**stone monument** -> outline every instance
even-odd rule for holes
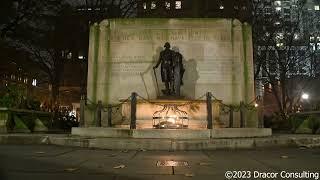
[[[183,19],[149,18],[147,19],[106,19],[99,24],[95,24],[90,27],[90,33],[88,65],[87,98],[96,103],[101,100],[104,105],[118,103],[127,98],[132,92],[136,92],[147,99],[156,102],[159,95],[158,89],[164,89],[166,93],[184,96],[188,100],[193,100],[209,92],[226,104],[237,104],[241,101],[247,103],[251,102],[254,98],[253,62],[251,26],[234,19],[213,18],[197,19]],[[153,67],[159,64],[159,58],[164,50],[163,45],[169,41],[171,45],[179,48],[179,53],[174,53],[174,47],[170,52],[175,54],[180,61],[174,70],[178,73],[176,78],[171,80],[172,85],[164,83],[156,83],[156,77],[162,77],[159,70],[154,71]],[[205,122],[206,116],[206,105],[201,101],[194,101],[198,103],[193,107],[185,107],[185,111],[189,114],[190,119],[196,122]],[[140,103],[137,107],[137,120],[148,122],[152,117],[152,113],[158,108],[153,105]],[[258,122],[256,116],[249,113],[246,119],[246,127],[258,127]],[[94,120],[94,111],[87,109],[85,115],[85,126],[90,126]],[[212,106],[215,112],[214,119],[219,119],[219,107]],[[123,117],[128,117],[128,108],[124,106],[121,110]],[[184,103],[184,100],[171,101],[161,100],[161,103]],[[235,115],[235,127],[238,123],[239,115]],[[179,86],[182,80],[183,73],[183,86]]]

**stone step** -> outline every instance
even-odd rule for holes
[[[73,127],[72,130],[72,135],[84,136],[95,137],[130,138],[146,138],[169,139],[199,139],[222,138],[232,138],[237,137],[235,138],[252,137],[263,137],[272,135],[272,130],[268,128],[227,128],[205,129],[145,129],[139,129],[117,128],[91,127],[83,128]]]
[[[320,147],[320,137],[315,135],[291,135],[293,134],[276,135],[268,137],[252,138],[233,138],[211,139],[198,139],[190,140],[168,139],[151,139],[129,138],[94,138],[77,136],[50,134],[0,134],[0,144],[38,144],[70,146],[74,147],[93,148],[105,149],[122,150],[162,150],[166,151],[191,150],[203,150],[226,149],[260,148],[277,147],[295,147],[318,148]]]

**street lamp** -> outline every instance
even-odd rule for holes
[[[305,100],[309,99],[309,94],[305,93],[303,93],[301,97],[301,98]]]

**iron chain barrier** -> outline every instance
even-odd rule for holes
[[[225,104],[214,96],[212,94],[213,101],[218,101],[221,107],[222,107],[221,110],[223,113],[229,113],[229,128],[232,128],[233,126],[233,119],[234,121],[233,113],[236,112],[240,112],[240,126],[241,128],[245,127],[245,111],[255,111],[256,109],[255,105],[252,104],[255,103],[259,97],[258,96],[254,99],[248,103],[247,104],[242,101],[241,100],[239,105],[228,104],[230,105],[226,104]]]
[[[112,125],[112,117],[113,117],[119,113],[120,109],[123,104],[128,102],[131,100],[131,96],[128,97],[128,98],[124,100],[120,103],[112,105],[111,104],[105,105],[102,104],[102,101],[99,100],[98,103],[96,103],[88,98],[85,99],[81,99],[80,104],[80,126],[84,127],[84,110],[86,106],[89,110],[95,111],[96,115],[95,121],[92,122],[91,126],[101,127],[101,113],[103,112],[107,112],[107,127],[111,127]]]
[[[82,98],[80,102],[80,126],[84,126],[84,108],[86,107],[90,110],[95,111],[95,116],[96,116],[95,120],[92,125],[98,127],[102,127],[101,120],[101,112],[107,112],[107,127],[112,127],[112,118],[119,114],[122,105],[130,102],[130,110],[131,108],[130,117],[130,129],[136,129],[136,118],[137,102],[138,98],[147,103],[154,105],[165,107],[169,103],[159,103],[148,100],[150,99],[145,98],[137,93],[133,92],[129,97],[117,104],[112,104],[114,105],[109,104],[105,106],[103,105],[101,99],[96,103],[88,98]],[[221,112],[225,113],[229,113],[229,127],[232,128],[234,119],[233,114],[235,112],[240,112],[240,127],[245,127],[245,121],[244,123],[245,115],[245,111],[252,111],[256,109],[253,103],[257,100],[257,96],[252,102],[245,104],[242,100],[239,105],[225,104],[220,100],[214,96],[211,92],[207,92],[200,96],[194,100],[190,100],[186,102],[181,104],[177,104],[176,107],[191,106],[189,105],[195,104],[202,100],[206,97],[207,115],[207,129],[213,129],[212,119],[213,115],[212,114],[212,103],[217,101],[221,108]]]

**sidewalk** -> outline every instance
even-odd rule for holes
[[[225,180],[226,172],[231,171],[247,171],[251,173],[251,177],[245,179],[283,179],[281,178],[270,178],[254,177],[254,172],[265,172],[280,173],[281,171],[290,172],[319,172],[320,149],[296,148],[277,148],[246,150],[184,151],[151,151],[119,150],[103,150],[83,148],[46,145],[0,145],[0,180],[19,180],[24,179],[29,180],[91,180],[159,180],[188,180],[192,179],[201,180]],[[167,164],[162,162],[176,162],[176,164]],[[240,178],[229,178],[232,179],[242,179]]]
[[[276,134],[270,137],[252,138],[236,138],[214,139],[194,139],[190,140],[176,139],[147,139],[125,138],[100,138],[88,137],[72,136],[68,134],[0,134],[0,144],[40,144],[57,145],[88,148],[111,149],[122,149],[137,150],[141,149],[148,150],[165,150],[169,151],[188,150],[204,150],[227,149],[245,149],[265,147],[308,147],[306,148],[320,147],[320,135],[292,134]]]

